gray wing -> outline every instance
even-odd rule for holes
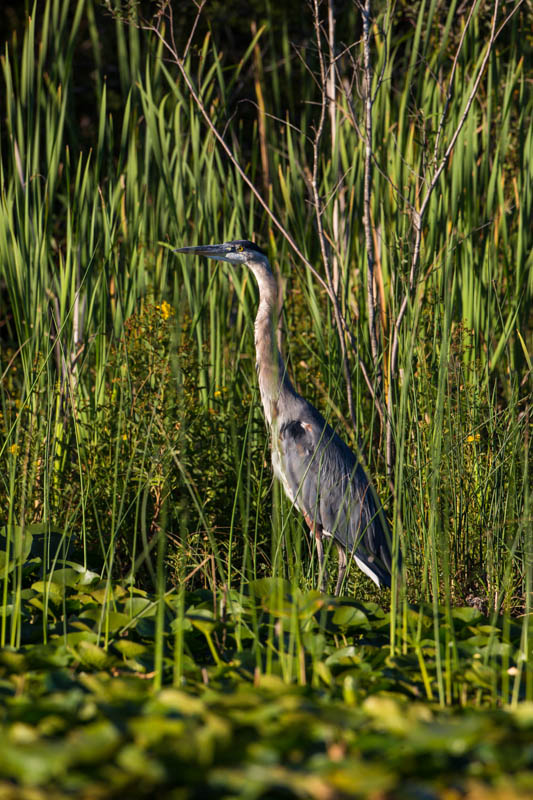
[[[310,406],[312,413],[301,419],[291,421],[281,426],[279,437],[281,467],[299,508],[344,547],[348,553],[353,553],[362,569],[379,584],[390,586],[391,558],[391,533],[381,505],[363,469],[351,451],[316,411]]]

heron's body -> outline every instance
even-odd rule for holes
[[[181,248],[177,252],[193,252],[233,263],[243,263],[252,271],[258,283],[260,298],[255,324],[255,340],[258,378],[263,409],[271,432],[273,468],[291,502],[302,512],[316,539],[323,589],[326,582],[322,536],[333,537],[339,552],[339,574],[336,593],[341,589],[348,557],[353,556],[359,567],[379,586],[383,584],[390,586],[391,562],[391,535],[384,513],[363,469],[349,448],[326,422],[320,413],[294,389],[277,346],[275,334],[276,283],[265,254],[251,242],[237,241],[203,247]]]

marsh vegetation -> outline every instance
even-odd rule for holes
[[[12,7],[11,31],[2,56],[0,235],[0,685],[1,697],[0,797],[247,797],[377,798],[533,796],[533,680],[530,626],[533,545],[531,399],[533,384],[533,170],[532,15],[529,3],[372,5],[314,3],[295,9],[268,2],[237,4],[158,4],[157,8],[92,0],[42,0],[27,17]],[[177,258],[171,247],[253,237],[267,248],[281,288],[279,334],[294,383],[363,459],[382,498],[405,561],[402,586],[383,593],[354,568],[340,600],[317,592],[317,564],[304,525],[273,481],[254,367],[253,322],[257,300],[254,282],[240,270]]]

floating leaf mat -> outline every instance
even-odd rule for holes
[[[104,581],[79,567],[66,567],[20,591],[8,605],[1,624],[6,645],[0,652],[1,731],[0,762],[0,798],[212,798],[415,798],[533,798],[533,703],[528,699],[529,663],[523,659],[525,622],[484,618],[474,608],[455,609],[438,617],[439,653],[435,644],[435,621],[431,609],[420,607],[405,610],[396,653],[391,655],[389,614],[375,604],[326,597],[316,592],[299,593],[280,581],[257,581],[246,595],[230,592],[214,599],[210,592],[170,593],[161,601],[143,591]],[[446,707],[439,703],[437,655],[441,661]]]

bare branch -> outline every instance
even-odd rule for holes
[[[444,125],[451,100],[453,91],[454,79],[458,61],[474,12],[477,5],[477,0],[472,5],[457,48],[449,78],[445,105],[440,118],[434,148],[434,163],[438,162],[437,161],[439,144]]]
[[[328,28],[327,35],[329,63],[327,73],[327,83],[325,87],[330,123],[330,130],[332,163],[335,159],[334,167],[338,173],[338,156],[336,159],[337,125],[337,112],[335,74],[335,18],[333,6],[333,0],[328,0]],[[343,196],[342,187],[344,182],[340,181],[333,195],[332,218],[333,238],[337,245],[332,257],[333,287],[336,296],[339,292],[340,276],[339,271],[340,257],[340,244],[343,237],[340,229],[344,230],[344,220],[341,207]]]
[[[205,4],[208,0],[200,0],[202,2],[196,3],[197,7],[197,13],[190,32],[185,48],[182,58],[185,60],[189,52],[195,32]],[[171,27],[172,43],[173,49],[176,53],[177,48],[175,43],[172,22],[172,17],[170,19],[171,23]],[[170,9],[170,13],[172,14],[172,9]]]
[[[287,241],[291,248],[327,292],[331,299],[330,288],[326,282],[303,254],[290,234],[270,208],[238,162],[233,152],[217,129],[210,117],[188,74],[183,61],[178,54],[175,48],[168,41],[158,28],[152,25],[145,25],[144,28],[153,32],[160,40],[169,53],[173,62],[178,68],[196,106],[208,127],[228,157],[233,166],[265,211],[275,226]]]
[[[364,91],[365,125],[365,164],[363,214],[367,263],[367,308],[371,351],[374,367],[376,374],[378,390],[381,391],[382,377],[378,339],[377,322],[379,318],[378,300],[374,290],[375,279],[374,274],[375,258],[373,241],[370,204],[372,187],[372,109],[373,105],[372,90],[372,73],[370,53],[370,34],[371,4],[370,0],[365,0],[365,4],[362,10],[363,22]]]
[[[313,145],[313,167],[311,184],[320,249],[331,300],[334,308],[334,314],[341,350],[343,368],[346,386],[348,406],[353,427],[356,429],[357,423],[354,405],[349,362],[345,338],[346,323],[342,316],[338,299],[333,282],[322,221],[323,208],[318,189],[319,152],[324,128],[327,104],[327,73],[321,41],[321,30],[318,0],[313,0],[313,18],[319,63],[321,93],[319,122],[315,134]]]

